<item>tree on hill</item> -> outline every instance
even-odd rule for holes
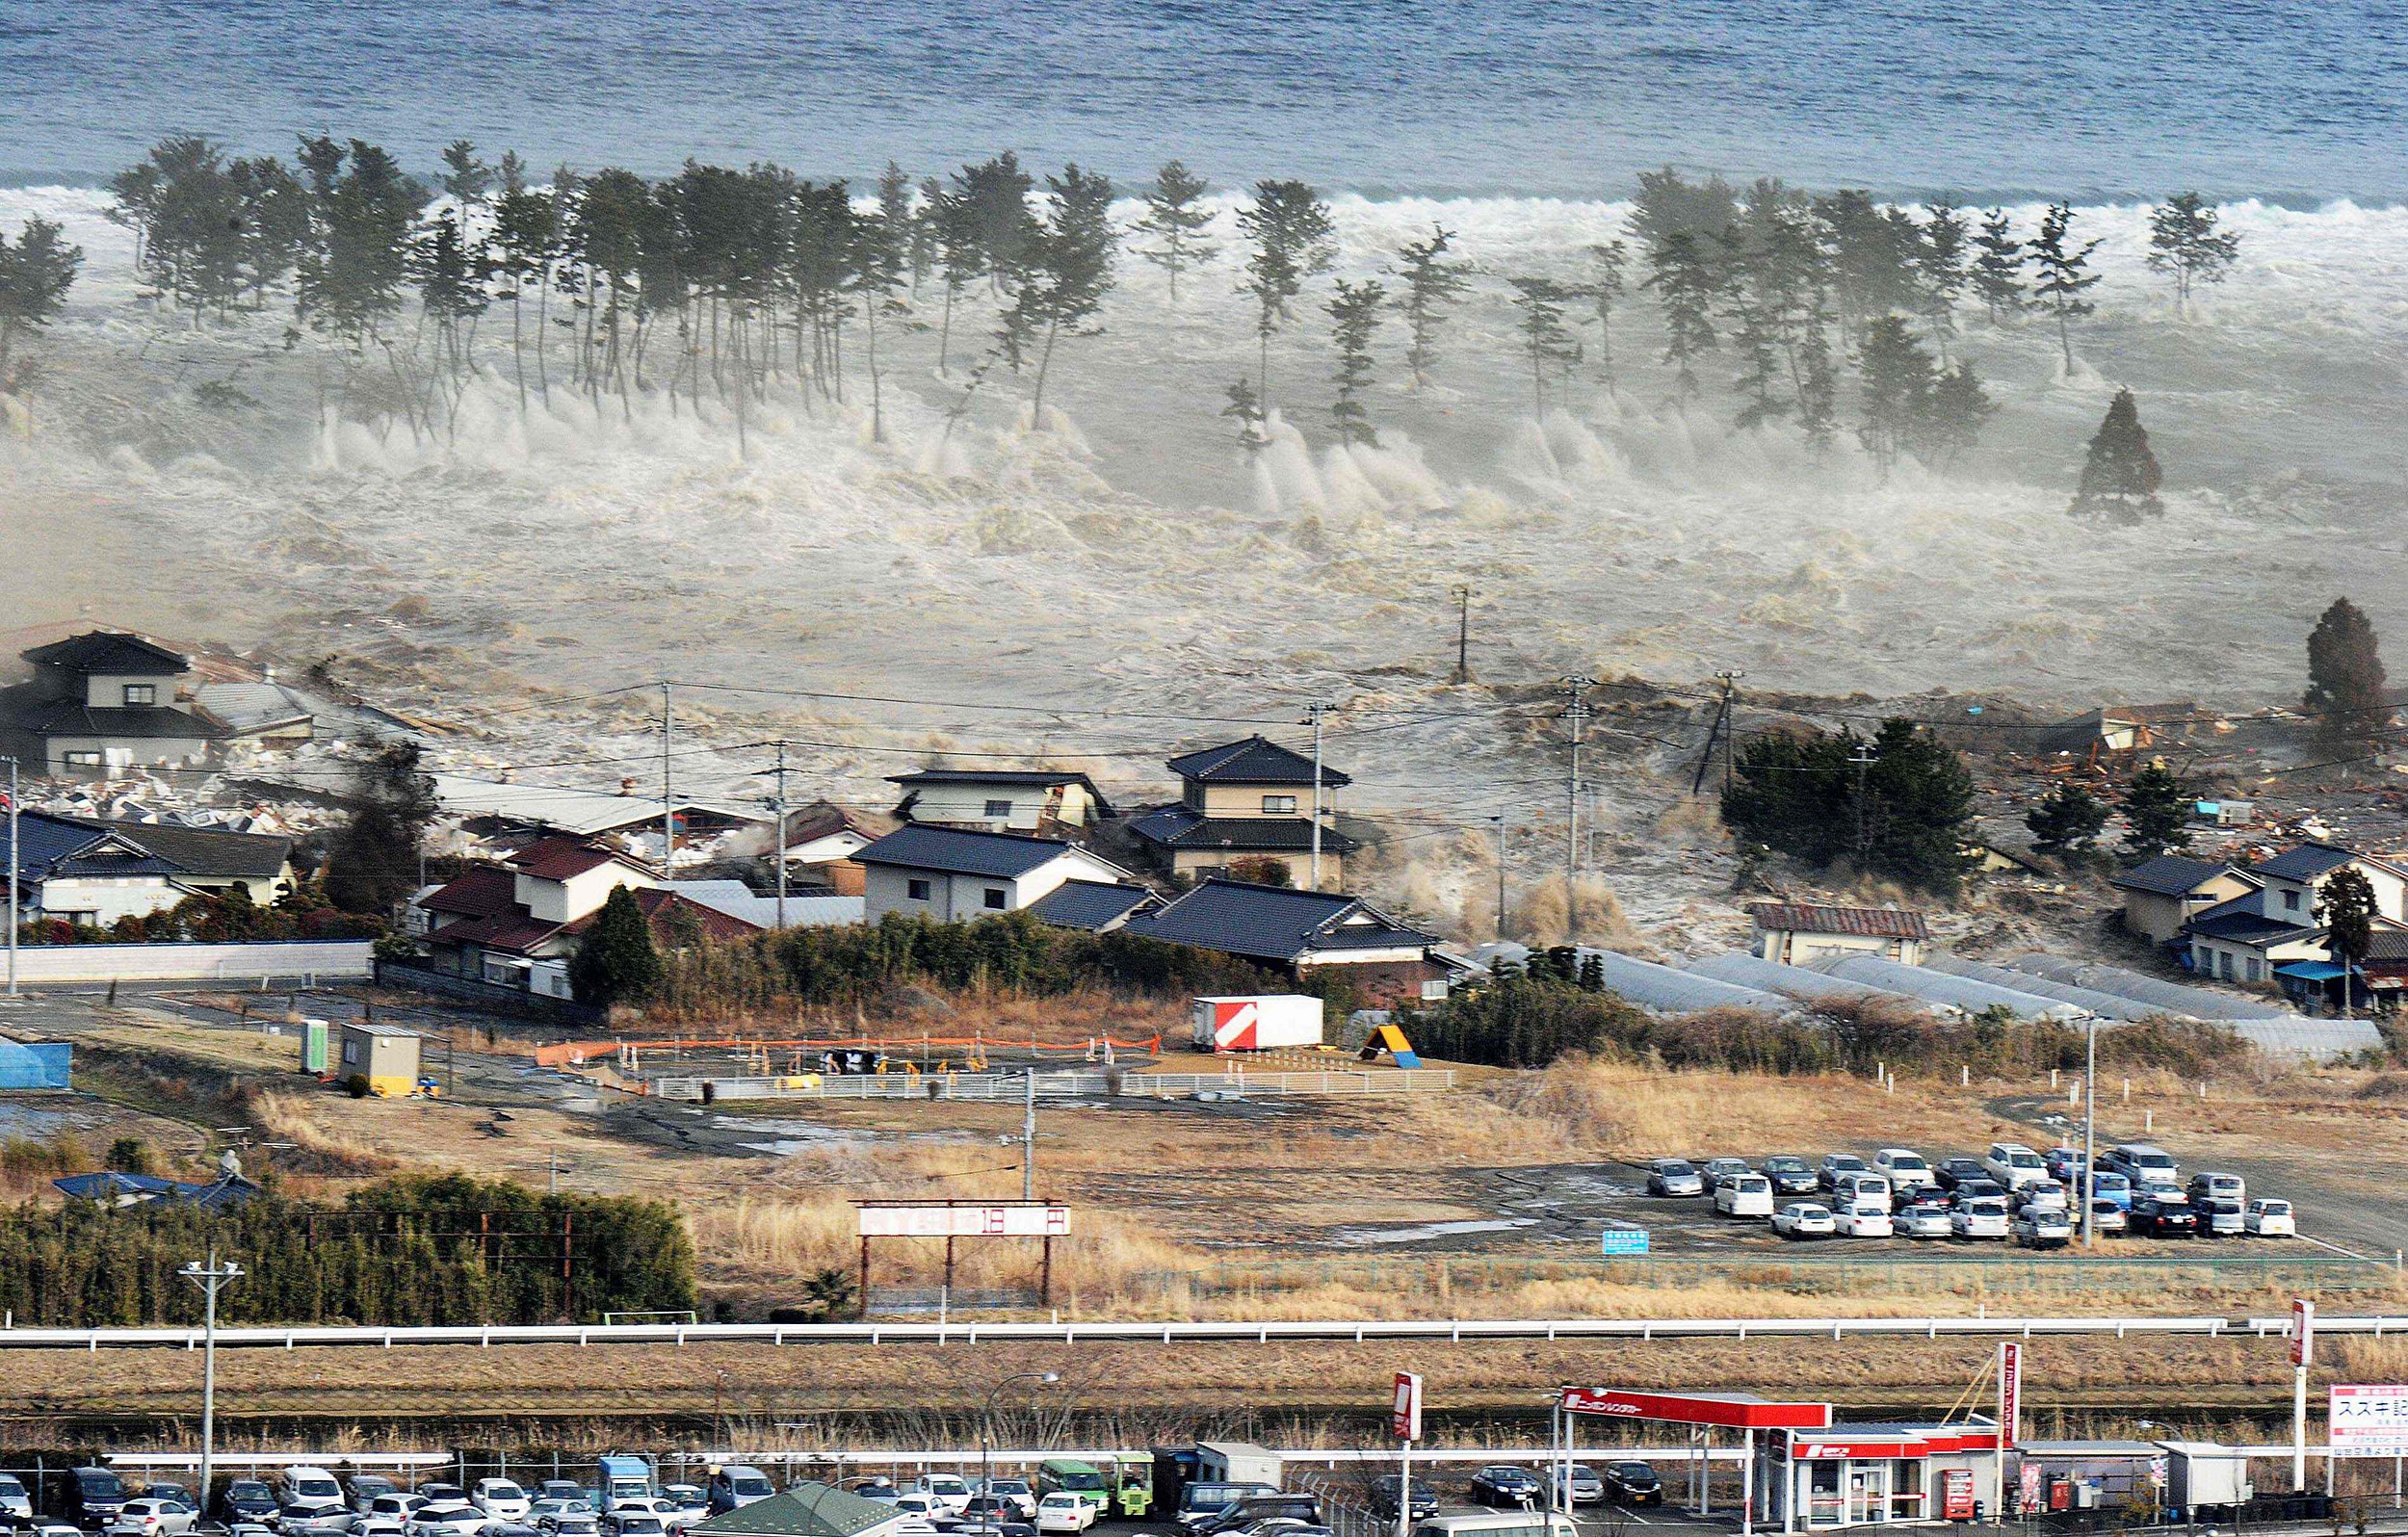
[[[2128,826],[2122,845],[2124,851],[2140,859],[2186,848],[2190,839],[2189,822],[2195,805],[2186,786],[2172,770],[2158,763],[2136,771],[2127,788],[2120,806]]]
[[[2302,709],[2312,717],[2317,742],[2329,750],[2341,750],[2352,742],[2379,736],[2390,729],[2393,715],[2385,705],[2386,671],[2380,659],[2377,636],[2366,614],[2346,597],[2340,597],[2323,612],[2308,640],[2310,684],[2302,698]]]
[[[2165,204],[2151,210],[2148,267],[2170,276],[2175,284],[2177,313],[2186,312],[2197,286],[2222,282],[2238,260],[2240,235],[2220,229],[2220,211],[2194,191],[2172,195]]]
[[[2060,201],[2046,209],[2038,232],[2030,246],[2031,258],[2039,275],[2033,289],[2057,323],[2064,367],[2070,372],[2074,362],[2070,342],[2070,322],[2093,312],[2096,305],[2082,296],[2101,280],[2102,274],[2089,271],[2089,259],[2103,242],[2095,238],[2075,246],[2069,238],[2075,216],[2067,203]]]
[[[2012,233],[2012,221],[2002,208],[1993,208],[1983,217],[1974,240],[1976,249],[1971,275],[1972,288],[1983,303],[1994,326],[2025,307],[2027,293],[2024,277],[2025,244]]]
[[[2108,820],[2109,808],[2081,786],[2066,783],[2056,787],[2026,815],[2025,823],[2033,836],[2033,847],[2040,853],[2061,858],[2083,858],[2093,852]]]
[[[1426,381],[1436,358],[1435,339],[1448,306],[1468,287],[1466,265],[1447,259],[1454,233],[1435,224],[1428,239],[1405,244],[1399,251],[1396,272],[1403,284],[1395,301],[1406,317],[1408,329],[1407,364],[1412,387],[1417,393]]]
[[[663,964],[650,925],[630,889],[622,885],[612,890],[571,959],[567,972],[574,995],[580,1002],[605,1007],[624,1003],[640,1003],[658,987],[663,976]]]
[[[1869,741],[1848,730],[1804,738],[1781,735],[1759,737],[1742,747],[1721,807],[1725,822],[1741,838],[1820,868],[1844,862],[1948,897],[1958,891],[1968,863],[1965,852],[1973,812],[1974,782],[1959,754],[1908,718],[1891,718]]]
[[[2159,493],[2163,475],[2137,416],[2136,401],[2130,389],[2120,389],[2107,408],[2100,428],[2089,442],[2088,456],[2069,512],[2077,516],[2098,516],[2122,525],[2137,524],[2142,518],[2163,514]]]
[[[1139,253],[1166,272],[1171,304],[1178,303],[1180,274],[1210,260],[1217,248],[1202,237],[1213,221],[1214,213],[1203,201],[1210,189],[1206,179],[1191,172],[1176,158],[1163,165],[1139,195],[1146,210],[1136,222],[1136,230],[1159,243]]]
[[[1342,279],[1335,284],[1335,295],[1324,307],[1332,323],[1332,339],[1339,362],[1333,376],[1338,390],[1332,410],[1341,443],[1375,445],[1378,436],[1362,401],[1373,378],[1372,343],[1380,320],[1387,294],[1376,280],[1354,284]]]

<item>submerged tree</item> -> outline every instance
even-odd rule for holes
[[[1531,377],[1534,417],[1544,418],[1547,399],[1547,377],[1550,367],[1565,374],[1578,361],[1582,351],[1565,323],[1565,308],[1580,296],[1577,288],[1542,276],[1513,276],[1506,279],[1515,293],[1512,301],[1521,314],[1518,326]]]
[[[1613,378],[1611,339],[1614,311],[1627,291],[1628,246],[1619,239],[1590,246],[1591,267],[1587,288],[1599,326],[1597,359],[1600,374],[1610,386]]]
[[[17,393],[18,374],[13,358],[20,339],[47,327],[59,315],[84,260],[81,248],[64,241],[60,224],[37,218],[26,221],[13,244],[5,231],[0,231],[0,392]]]
[[[1436,336],[1449,305],[1465,291],[1469,282],[1467,265],[1447,259],[1454,233],[1436,223],[1426,240],[1407,243],[1400,248],[1396,270],[1403,284],[1396,301],[1406,317],[1408,329],[1407,362],[1411,385],[1418,392],[1427,380],[1437,356]]]
[[[1927,204],[1913,260],[1923,292],[1923,313],[1943,365],[1950,360],[1951,340],[1956,333],[1956,309],[1970,282],[1973,254],[1970,226],[1964,210],[1945,198]]]
[[[2095,238],[2075,246],[2068,240],[2075,216],[2068,203],[2060,201],[2048,207],[2030,247],[2038,276],[2034,291],[2056,321],[2064,366],[2069,373],[2073,366],[2069,326],[2074,319],[2092,313],[2096,306],[2082,296],[2101,280],[2101,274],[2088,271],[2089,259],[2103,242]]]
[[[2390,730],[2393,716],[2386,701],[2386,673],[2380,658],[2378,637],[2364,612],[2345,597],[2339,597],[2324,612],[2307,641],[2309,683],[2301,707],[2314,722],[2316,741],[2328,750],[2338,750],[2354,742],[2381,736]]]
[[[1176,158],[1160,167],[1153,181],[1139,193],[1146,212],[1135,223],[1138,231],[1159,243],[1139,252],[1167,274],[1170,302],[1178,303],[1180,274],[1210,260],[1217,248],[1202,237],[1213,221],[1213,210],[1204,203],[1210,184],[1191,171]]]
[[[1678,392],[1684,398],[1693,398],[1699,389],[1695,367],[1698,358],[1717,345],[1713,316],[1723,288],[1723,275],[1707,244],[1707,238],[1689,230],[1678,230],[1650,245],[1650,275],[1642,286],[1655,292],[1663,313],[1666,340],[1663,360],[1675,367]]]
[[[1250,381],[1242,377],[1232,382],[1224,392],[1226,403],[1219,415],[1234,420],[1240,425],[1238,441],[1252,465],[1269,440],[1266,431],[1266,415],[1259,397]]]
[[[1045,389],[1057,343],[1065,330],[1076,333],[1092,322],[1112,283],[1112,263],[1116,238],[1109,214],[1113,190],[1108,177],[1086,171],[1072,163],[1060,177],[1048,176],[1047,215],[1035,240],[1033,271],[1016,305],[1043,334],[1033,405],[1035,422],[1041,425]]]
[[[1858,430],[1858,439],[1885,474],[1916,444],[1929,412],[1936,374],[1932,359],[1898,316],[1886,316],[1869,323],[1857,358],[1862,392],[1863,421]]]
[[[1324,307],[1332,323],[1332,339],[1338,361],[1333,377],[1338,390],[1332,411],[1341,443],[1374,445],[1378,437],[1362,399],[1369,388],[1373,374],[1371,346],[1380,321],[1386,291],[1374,280],[1358,284],[1337,280],[1334,296]]]
[[[2220,211],[2195,192],[2179,193],[2151,212],[2148,267],[2173,278],[2178,313],[2186,311],[2197,286],[2222,282],[2238,260],[2239,234],[2219,229]]]
[[[1244,289],[1256,302],[1256,330],[1259,351],[1258,392],[1268,404],[1268,352],[1269,340],[1282,323],[1292,317],[1291,305],[1306,278],[1328,269],[1335,255],[1334,226],[1327,207],[1312,187],[1298,180],[1268,180],[1257,183],[1255,201],[1238,213],[1239,227],[1255,246],[1247,263]]]
[[[420,749],[405,740],[384,748],[362,768],[350,819],[334,834],[328,850],[326,887],[328,898],[344,911],[387,916],[418,883],[422,871],[421,843],[437,811],[432,780],[422,768]]]
[[[2024,308],[2028,299],[2024,275],[2026,244],[2012,233],[2011,220],[2003,209],[1994,207],[1983,217],[1973,242],[1976,247],[1970,280],[1975,293],[1982,301],[1994,326]]]
[[[2078,516],[2101,516],[2121,524],[2133,524],[2145,517],[2161,515],[2163,508],[2159,494],[2163,475],[2137,416],[2136,400],[2129,388],[2118,390],[2088,448],[2088,455],[2069,512]]]

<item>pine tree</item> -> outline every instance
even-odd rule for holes
[[[2374,921],[2379,914],[2378,897],[2369,876],[2355,866],[2344,866],[2326,878],[2318,891],[2315,918],[2327,928],[2326,949],[2332,961],[2344,969],[2344,1008],[2358,985],[2353,977],[2370,952]]]
[[[1113,283],[1112,265],[1117,236],[1109,217],[1113,188],[1108,177],[1085,171],[1072,163],[1060,177],[1048,176],[1047,216],[1036,240],[1034,276],[1022,289],[1021,303],[1027,306],[1043,338],[1033,405],[1035,420],[1041,425],[1045,388],[1057,343],[1065,330],[1079,334],[1093,319]]]
[[[432,780],[422,770],[420,749],[406,740],[386,747],[362,768],[351,816],[330,840],[325,884],[327,898],[345,912],[388,915],[419,882],[421,843],[437,811]]]
[[[1327,206],[1310,186],[1300,181],[1265,180],[1256,184],[1254,203],[1237,213],[1239,227],[1255,247],[1247,261],[1244,289],[1255,301],[1259,355],[1258,393],[1268,405],[1268,350],[1270,337],[1291,314],[1291,306],[1307,277],[1327,270],[1335,255],[1334,226]]]
[[[2126,852],[2140,859],[2187,847],[2189,840],[2189,821],[2195,803],[2182,780],[2162,764],[2153,764],[2137,771],[2130,782],[2120,805],[2128,826],[2122,845]]]
[[[1705,237],[1684,229],[1669,235],[1650,247],[1650,275],[1642,286],[1655,291],[1664,318],[1666,345],[1663,360],[1675,366],[1678,393],[1685,398],[1694,398],[1699,387],[1694,367],[1698,358],[1717,345],[1712,317],[1723,287],[1723,278]]]
[[[911,224],[909,182],[892,163],[881,179],[879,206],[875,212],[855,214],[851,287],[862,300],[867,358],[872,385],[873,442],[886,441],[877,326],[880,314],[903,308],[897,297],[908,263]]]
[[[1339,360],[1333,377],[1338,390],[1332,412],[1341,443],[1375,445],[1378,437],[1362,399],[1370,386],[1373,374],[1371,349],[1387,294],[1376,280],[1354,284],[1342,279],[1335,282],[1335,296],[1323,306],[1332,323],[1332,341]]]
[[[2069,204],[2062,201],[2048,206],[2030,248],[2038,278],[2033,289],[2056,321],[2065,369],[2070,372],[2074,364],[2069,336],[2071,320],[2092,313],[2096,306],[2082,295],[2101,280],[2101,274],[2088,271],[2089,259],[2103,242],[2094,238],[2076,247],[2068,243],[2074,216]]]
[[[1819,868],[1843,862],[1943,895],[1954,895],[1968,867],[1965,849],[1974,805],[1974,782],[1960,756],[1930,732],[1902,717],[1884,721],[1870,742],[1848,730],[1801,738],[1771,733],[1752,740],[1739,751],[1732,789],[1722,797],[1723,820],[1744,841],[1765,846]],[[1870,760],[1859,766],[1860,748]]]
[[[2025,823],[2033,836],[2033,847],[2040,853],[2062,858],[2083,858],[2093,852],[2109,818],[2109,808],[2081,786],[2066,783],[2056,787],[2026,815]]]
[[[1668,168],[1657,172],[1640,172],[1629,228],[1650,256],[1651,266],[1660,250],[1675,237],[1686,234],[1701,241],[1718,235],[1728,227],[1738,214],[1738,199],[1732,188],[1718,174],[1702,183],[1689,183]]]
[[[264,308],[267,290],[294,272],[310,236],[309,192],[293,170],[273,155],[234,161],[227,169],[240,205],[240,281],[251,291],[254,309]]]
[[[1590,280],[1587,286],[1599,326],[1597,353],[1600,376],[1610,385],[1613,378],[1611,343],[1613,312],[1627,291],[1628,246],[1623,240],[1614,240],[1588,247],[1592,261]]]
[[[2150,214],[2150,249],[2146,261],[2151,270],[2168,274],[2175,283],[2177,314],[2186,312],[2197,285],[2222,282],[2237,261],[2240,239],[2238,233],[2219,230],[2220,211],[2194,191],[2175,195]]]
[[[2144,517],[2163,514],[2159,493],[2163,476],[2137,417],[2136,400],[2128,388],[2118,390],[2089,445],[2088,456],[2069,512],[2078,516],[2102,516],[2120,524],[2135,524]]]
[[[1936,468],[1950,468],[1977,441],[1980,431],[1998,409],[1969,364],[1961,361],[1940,372],[1935,378],[1919,437],[1918,454]]]
[[[1227,403],[1219,414],[1223,417],[1233,419],[1239,424],[1239,443],[1251,464],[1269,441],[1265,430],[1266,417],[1260,399],[1249,380],[1242,377],[1232,382],[1224,392]]]
[[[1971,274],[1972,287],[1983,303],[1994,326],[2025,307],[2027,297],[2023,272],[2026,245],[2013,235],[2011,220],[2002,208],[1994,208],[1985,214],[1974,242],[1976,248]]]
[[[84,260],[81,248],[64,241],[60,224],[37,218],[26,221],[13,245],[5,231],[0,231],[0,392],[16,393],[18,378],[12,359],[19,339],[45,328],[60,314]]]
[[[1174,159],[1160,167],[1152,183],[1139,194],[1145,208],[1135,228],[1159,243],[1139,252],[1167,274],[1170,302],[1178,304],[1180,274],[1210,260],[1217,247],[1202,237],[1213,221],[1214,212],[1203,201],[1210,190],[1207,180],[1189,171],[1181,161]]]
[[[1430,238],[1401,246],[1395,270],[1403,281],[1396,301],[1407,318],[1409,339],[1406,356],[1411,386],[1417,393],[1427,380],[1437,356],[1434,338],[1446,315],[1446,308],[1469,287],[1468,266],[1447,259],[1454,233],[1433,223]]]
[[[996,294],[1015,293],[1029,266],[1038,232],[1037,220],[1028,204],[1035,180],[1021,168],[1015,152],[1008,151],[987,161],[964,168],[953,178],[965,215],[965,233],[978,255],[980,269]]]
[[[446,146],[440,154],[446,169],[440,180],[443,191],[465,216],[467,212],[484,206],[495,184],[495,172],[477,158],[473,142],[461,138]]]
[[[919,226],[913,216],[913,183],[898,163],[890,160],[878,178],[877,189],[878,207],[876,224],[863,226],[866,232],[874,232],[883,245],[877,255],[879,271],[892,276],[888,288],[899,286],[904,274],[910,270]]]
[[[2353,742],[2382,738],[2392,726],[2392,713],[2385,703],[2386,677],[2375,632],[2365,612],[2345,597],[2337,598],[2323,612],[2307,642],[2310,683],[2302,698],[2302,710],[2313,721],[2316,740],[2326,751],[2343,751]]]
[[[1522,313],[1519,324],[1525,354],[1531,368],[1533,392],[1533,417],[1545,417],[1548,374],[1551,367],[1566,373],[1580,357],[1580,348],[1563,321],[1567,305],[1580,296],[1577,289],[1548,278],[1536,276],[1511,276],[1506,280],[1514,292],[1513,304]]]
[[[602,1007],[643,1002],[659,985],[665,971],[651,926],[629,887],[619,886],[612,891],[580,942],[567,969],[573,993],[579,1002]]]
[[[1875,203],[1869,193],[1859,189],[1843,189],[1813,200],[1812,211],[1829,254],[1832,287],[1844,339],[1862,341],[1866,326],[1878,317],[1900,312],[1918,312],[1924,307],[1919,291],[1922,233],[1903,210]]]
[[[1951,341],[1956,333],[1956,309],[1969,284],[1973,253],[1967,215],[1960,207],[1945,199],[1927,204],[1915,257],[1924,298],[1923,312],[1942,364],[1950,362]]]
[[[1857,437],[1885,474],[1897,464],[1901,456],[1916,446],[1930,410],[1936,372],[1931,358],[1898,316],[1884,316],[1869,322],[1856,358],[1861,381],[1863,419]]]
[[[511,340],[513,374],[521,411],[525,410],[527,392],[524,352],[524,292],[531,282],[537,287],[538,302],[536,328],[539,360],[543,353],[543,338],[551,271],[558,252],[561,231],[558,200],[549,193],[520,188],[505,191],[495,205],[494,229],[490,244],[497,271],[508,284],[507,296],[511,304]]]

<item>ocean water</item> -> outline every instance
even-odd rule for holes
[[[1623,193],[1636,169],[1662,164],[1910,193],[2117,200],[2186,187],[2297,204],[2408,197],[2408,3],[2398,0],[1462,0],[1016,3],[1012,0],[5,0],[0,22],[0,185],[92,184],[170,130],[204,131],[247,149],[285,149],[300,128],[371,137],[422,167],[452,138],[518,150],[533,163],[668,169],[690,155],[727,163],[772,158],[813,174],[868,173],[890,157],[923,172],[1011,145],[1044,165],[1077,158],[1125,179],[1174,154],[1224,183],[1277,173],[1369,195],[1591,196]]]

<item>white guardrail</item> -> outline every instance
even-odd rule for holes
[[[2289,1316],[2202,1316],[1766,1318],[1748,1319],[1516,1319],[1128,1322],[735,1323],[396,1326],[230,1326],[215,1332],[219,1348],[671,1344],[742,1342],[777,1345],[1020,1342],[1269,1342],[1276,1341],[1671,1340],[1873,1336],[1908,1337],[2175,1336],[2278,1338],[2289,1328]],[[199,1348],[202,1329],[176,1326],[71,1329],[22,1327],[0,1328],[0,1349]],[[2319,1334],[2408,1335],[2408,1316],[2318,1316]]]

